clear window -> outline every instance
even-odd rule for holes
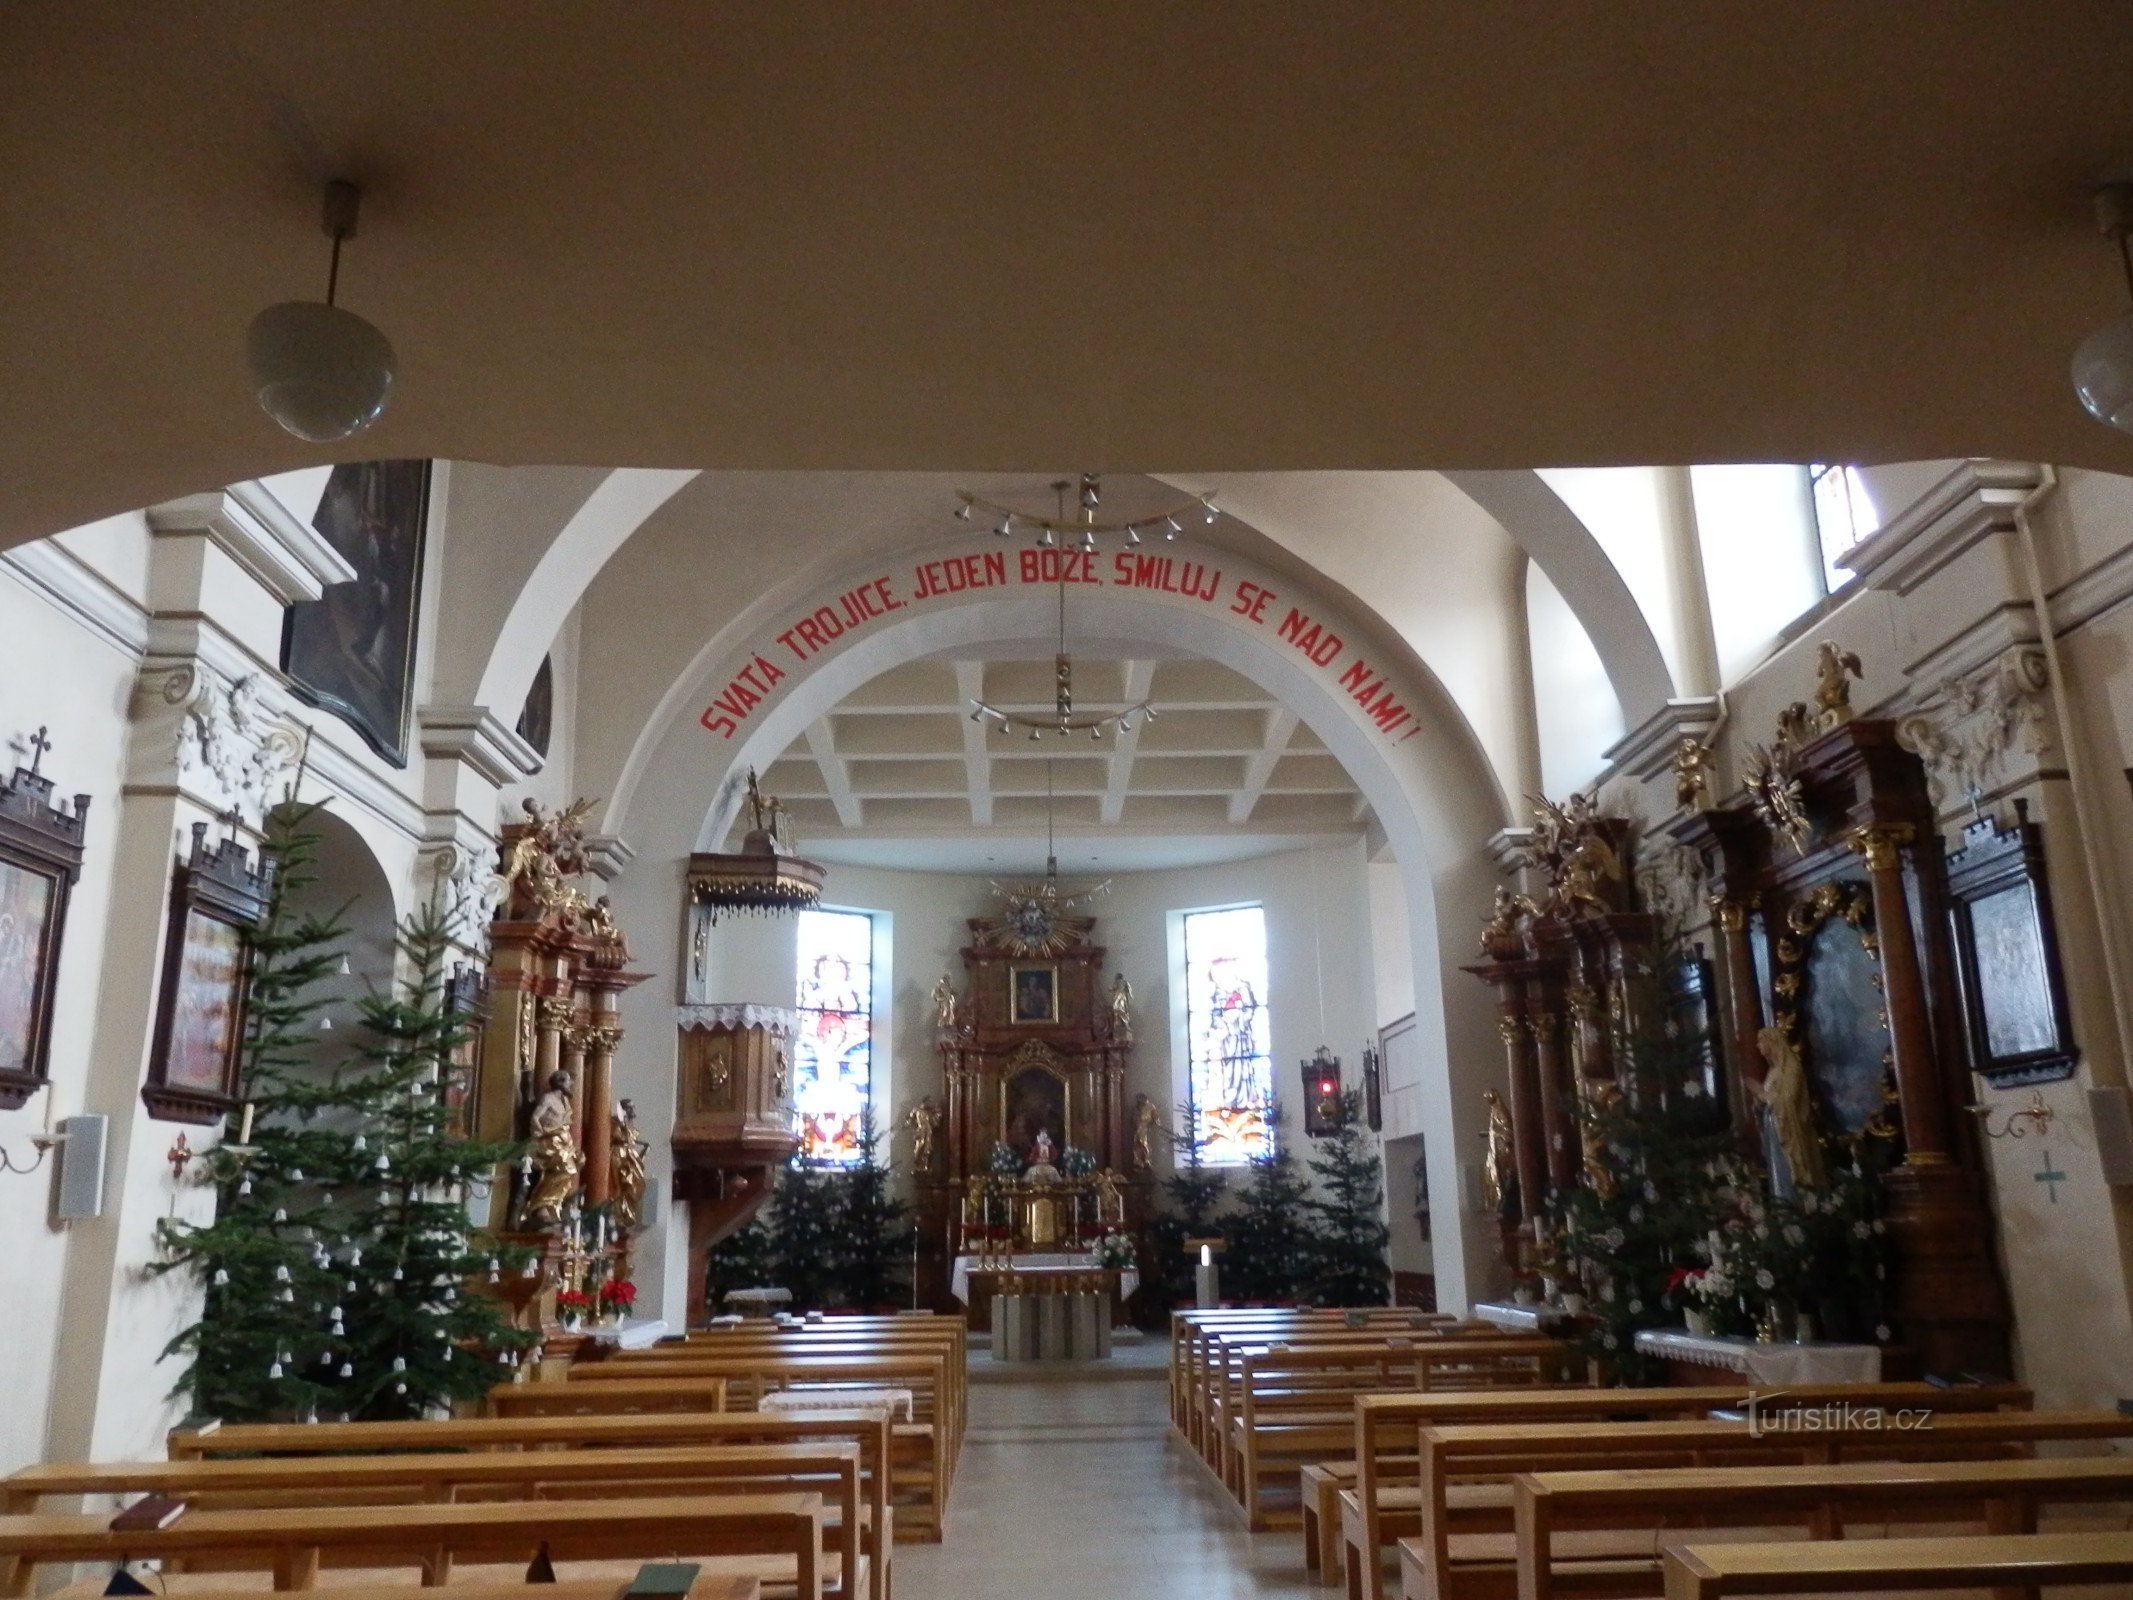
[[[801,1129],[801,1157],[820,1165],[851,1166],[859,1160],[860,1117],[871,1096],[873,1066],[873,918],[866,913],[808,910],[798,917],[798,993],[799,1029],[794,1062],[794,1096]]]
[[[1270,1046],[1265,915],[1262,907],[1253,905],[1221,910],[1187,913],[1183,916],[1190,1071],[1189,1087],[1194,1135],[1203,1160],[1215,1164],[1241,1164],[1267,1151],[1268,1105],[1274,1091]]]
[[[1851,581],[1852,575],[1838,563],[1880,526],[1879,516],[1857,467],[1825,463],[1810,463],[1809,470],[1813,503],[1827,589],[1833,593]]]

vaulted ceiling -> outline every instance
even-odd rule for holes
[[[1048,783],[1063,866],[1123,870],[1201,864],[1357,836],[1368,826],[1369,810],[1340,764],[1290,710],[1229,669],[1201,659],[1075,658],[1075,709],[1116,710],[1148,700],[1158,716],[1101,740],[1001,734],[970,718],[977,698],[1003,709],[1043,710],[1052,704],[1052,658],[994,655],[910,662],[873,680],[817,721],[762,775],[765,787],[789,805],[806,853],[837,862],[950,870],[1035,871],[1044,862]]]
[[[402,381],[384,423],[334,454],[699,467],[1222,470],[2013,456],[2133,469],[2133,444],[2087,421],[2068,393],[2067,356],[2083,333],[2126,308],[2116,265],[2088,219],[2086,187],[2133,156],[2133,34],[2123,0],[1944,0],[1934,5],[1708,0],[1685,6],[1449,0],[1410,6],[998,4],[708,6],[693,0],[529,9],[513,0],[352,0],[334,5],[77,2],[8,7],[0,56],[0,325],[10,330],[0,391],[0,544],[318,458],[258,414],[242,376],[243,328],[262,305],[322,289],[321,182],[345,174],[369,195],[341,294],[398,344]]]

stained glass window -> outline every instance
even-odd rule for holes
[[[849,1166],[859,1161],[860,1114],[870,1100],[872,1071],[873,918],[866,913],[811,910],[798,913],[798,1030],[794,1066],[794,1100],[800,1122],[802,1159],[822,1165]]]
[[[1191,1099],[1194,1134],[1203,1160],[1215,1164],[1241,1164],[1267,1150],[1267,1105],[1273,1090],[1269,1027],[1265,916],[1257,905],[1184,914],[1184,928]]]
[[[1880,518],[1857,467],[1817,462],[1809,466],[1817,533],[1822,553],[1826,588],[1833,594],[1853,577],[1838,563],[1880,526]]]

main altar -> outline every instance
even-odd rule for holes
[[[962,988],[944,974],[933,995],[935,1044],[941,1063],[940,1096],[924,1098],[908,1115],[920,1216],[919,1286],[922,1299],[944,1311],[968,1309],[974,1329],[989,1330],[992,1303],[999,1295],[1101,1294],[1117,1311],[1138,1284],[1136,1241],[1149,1213],[1157,1110],[1144,1096],[1126,1105],[1126,1066],[1133,1043],[1132,995],[1122,973],[1105,980],[1104,949],[1090,938],[1095,924],[1049,875],[1042,883],[1001,890],[1007,908],[998,916],[970,919]]]

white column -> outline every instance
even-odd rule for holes
[[[1716,694],[1721,687],[1715,636],[1702,557],[1690,467],[1656,467],[1661,540],[1665,558],[1677,693],[1683,699]]]

